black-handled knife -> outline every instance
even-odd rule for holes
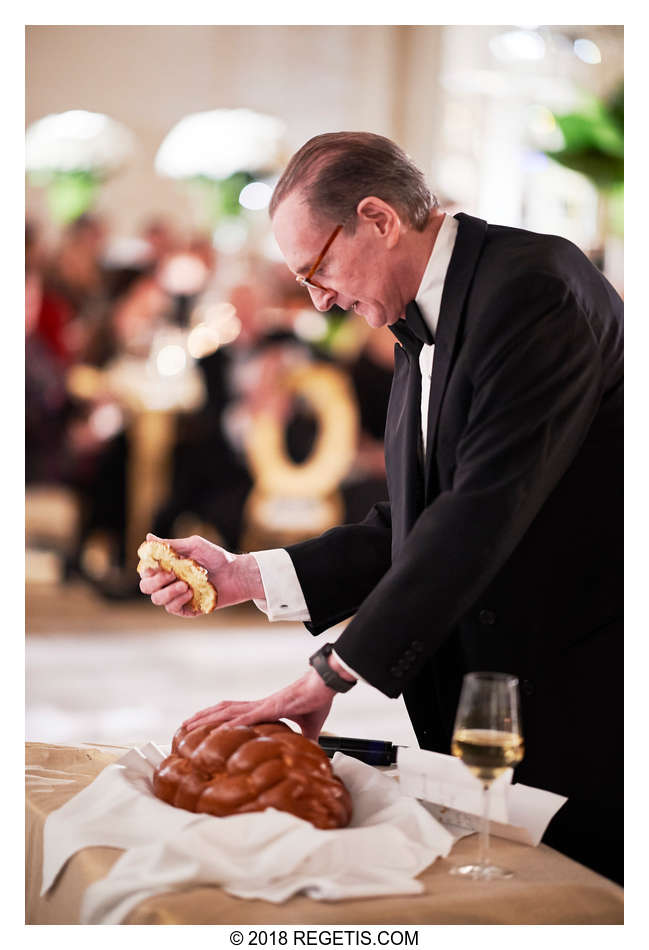
[[[373,766],[387,766],[395,764],[397,760],[398,747],[389,741],[330,736],[320,736],[318,740],[319,744],[331,759],[336,752],[341,752]]]

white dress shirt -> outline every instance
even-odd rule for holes
[[[310,614],[290,556],[284,548],[252,552],[259,566],[266,599],[254,599],[255,605],[266,614],[270,621],[310,621]],[[419,286],[415,299],[420,311],[434,338],[439,317],[443,287],[454,246],[458,227],[458,221],[450,215],[445,215]],[[430,393],[430,385],[435,347],[434,343],[430,345],[423,345],[419,358],[419,364],[422,378],[421,393],[421,425],[424,455],[426,451],[428,406]],[[342,666],[359,679],[358,674],[337,657]]]

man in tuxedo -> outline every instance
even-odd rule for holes
[[[353,615],[339,639],[311,657],[312,668],[293,684],[260,701],[221,703],[195,714],[188,724],[251,723],[286,716],[315,739],[336,696],[362,678],[390,697],[403,696],[421,747],[448,753],[462,678],[470,670],[494,670],[516,674],[520,682],[526,753],[516,779],[569,796],[543,840],[616,880],[622,877],[622,300],[577,247],[564,239],[491,224],[466,214],[443,215],[418,169],[392,141],[365,132],[317,135],[295,154],[276,187],[270,209],[274,233],[286,261],[320,311],[336,305],[362,314],[372,327],[389,326],[396,338],[394,375],[385,435],[389,501],[376,505],[361,524],[345,525],[285,550],[234,556],[200,538],[170,540],[174,548],[206,565],[219,592],[219,607],[252,598],[272,619],[301,619],[314,635]],[[187,585],[160,571],[143,578],[140,588],[170,612],[189,617]]]

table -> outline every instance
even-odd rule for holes
[[[146,898],[129,913],[124,924],[164,924],[315,925],[536,924],[623,924],[623,888],[544,845],[532,848],[498,838],[492,839],[494,861],[512,868],[517,876],[508,882],[470,882],[447,874],[450,865],[474,856],[478,839],[473,835],[457,842],[449,859],[438,859],[419,876],[426,890],[417,896],[320,902],[299,895],[278,906],[261,900],[244,900],[230,896],[216,885]],[[101,770],[121,756],[127,749],[93,746],[73,747],[27,742],[26,922],[32,924],[78,924],[82,895],[89,884],[106,875],[123,851],[107,847],[85,848],[70,858],[47,896],[40,898],[43,826],[47,815],[89,784]]]

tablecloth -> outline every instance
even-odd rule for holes
[[[425,891],[418,896],[319,902],[299,895],[278,906],[261,900],[241,900],[228,895],[218,886],[193,888],[181,893],[155,895],[139,903],[123,922],[130,924],[162,924],[318,925],[516,924],[623,924],[623,888],[544,845],[534,848],[492,837],[492,859],[516,872],[513,880],[497,882],[471,881],[448,875],[450,865],[475,857],[478,844],[475,834],[457,842],[448,859],[439,859],[420,875]],[[46,897],[41,898],[42,832],[47,815],[92,781],[105,766],[119,758],[124,749],[86,745],[77,747],[27,742],[26,759],[27,784],[26,799],[26,923],[31,924],[78,924],[81,899],[87,886],[107,873],[122,852],[114,848],[85,848],[70,859]]]

